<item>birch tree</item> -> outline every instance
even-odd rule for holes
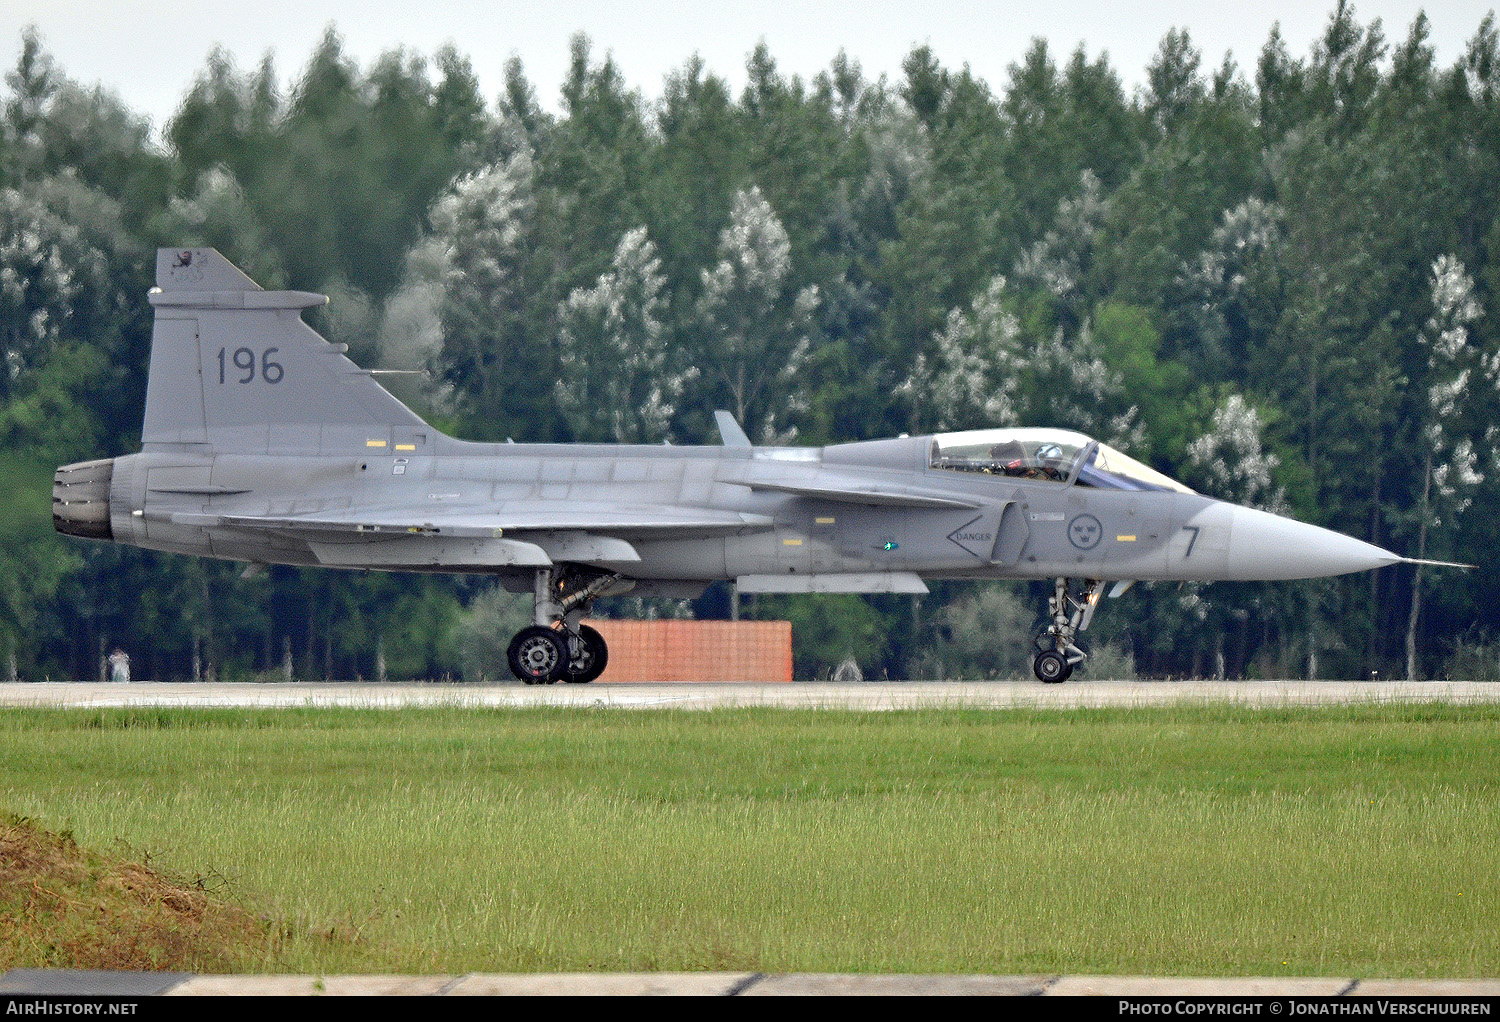
[[[1008,306],[1007,279],[997,274],[967,310],[951,309],[944,327],[934,336],[932,355],[919,355],[897,393],[910,402],[913,430],[932,428],[939,430],[1015,424],[1063,426],[1089,432],[1118,446],[1131,447],[1142,440],[1135,407],[1127,402],[1122,377],[1105,363],[1087,320],[1074,331],[1060,326],[1039,338],[1025,330]]]
[[[1466,435],[1464,424],[1476,354],[1469,345],[1469,328],[1483,313],[1473,293],[1473,283],[1462,262],[1452,255],[1441,255],[1431,266],[1432,314],[1417,338],[1428,354],[1427,390],[1421,435],[1424,451],[1423,472],[1418,510],[1416,559],[1425,558],[1430,533],[1450,529],[1471,503],[1473,490],[1484,478],[1477,468],[1478,457],[1473,436]],[[1422,592],[1423,564],[1414,565],[1406,640],[1406,678],[1415,681],[1418,674],[1418,629]],[[1490,370],[1489,361],[1480,360],[1481,371]]]
[[[645,443],[669,439],[671,419],[686,383],[696,375],[696,369],[675,367],[664,320],[669,303],[664,291],[666,282],[656,250],[644,226],[629,230],[619,241],[609,270],[599,276],[594,288],[575,289],[559,307],[559,374],[555,397],[575,437],[584,440]]]
[[[1080,188],[1077,196],[1060,201],[1053,227],[1023,253],[1016,265],[1014,276],[1018,283],[1036,285],[1080,316],[1078,290],[1091,266],[1094,249],[1107,212],[1100,181],[1091,170],[1084,170],[1080,176]]]
[[[1258,409],[1238,394],[1230,394],[1216,408],[1209,431],[1188,446],[1188,461],[1194,478],[1209,496],[1278,514],[1288,513],[1285,490],[1274,482],[1274,473],[1280,458],[1263,448],[1263,426]],[[1189,583],[1179,588],[1178,609],[1188,620],[1209,628],[1216,679],[1226,677],[1225,638],[1232,618],[1245,628],[1249,618],[1249,605],[1263,603],[1264,585],[1233,585],[1229,599],[1217,596],[1223,585],[1216,586],[1213,596],[1206,594],[1204,583]]]
[[[164,233],[180,245],[202,245],[217,248],[263,287],[273,289],[286,286],[286,272],[262,221],[233,172],[222,163],[200,174],[190,196],[172,198],[163,219]]]
[[[1022,365],[1019,322],[1005,304],[1007,280],[997,274],[967,312],[958,308],[950,311],[945,325],[934,337],[934,349],[930,358],[925,353],[918,356],[908,377],[897,390],[912,403],[912,430],[950,430],[985,425],[1004,426],[1017,424],[1017,388]]]
[[[1273,472],[1280,462],[1276,454],[1263,450],[1262,425],[1258,410],[1238,394],[1230,394],[1214,412],[1210,431],[1188,446],[1189,463],[1205,478],[1208,493],[1216,498],[1278,514],[1287,513],[1285,490],[1274,485]]]
[[[767,443],[786,443],[797,433],[787,420],[808,406],[808,395],[798,376],[810,361],[812,316],[821,298],[815,284],[793,292],[788,281],[791,271],[790,242],[785,229],[757,186],[736,193],[728,226],[720,233],[717,265],[701,272],[702,292],[696,307],[700,332],[697,364],[705,386],[723,396],[744,428]]]
[[[433,233],[441,252],[443,297],[440,307],[443,337],[439,363],[444,379],[453,385],[457,404],[474,431],[498,439],[507,427],[526,426],[533,431],[550,397],[552,367],[534,327],[531,289],[536,207],[533,164],[529,152],[523,151],[460,180],[431,210]]]
[[[1181,330],[1195,369],[1206,375],[1222,378],[1240,378],[1248,347],[1263,338],[1274,325],[1277,293],[1274,269],[1282,245],[1284,212],[1281,207],[1252,196],[1225,212],[1203,251],[1182,266],[1174,285],[1181,297]]]
[[[404,401],[441,414],[452,413],[453,387],[434,371],[440,367],[443,348],[442,310],[444,295],[443,277],[446,270],[446,253],[439,239],[425,239],[407,253],[405,271],[400,285],[387,299],[381,312],[377,335],[380,368],[394,373],[382,380],[382,384]]]

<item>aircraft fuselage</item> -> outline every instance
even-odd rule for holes
[[[847,591],[850,577],[865,591],[912,591],[915,579],[999,579],[1069,577],[1152,580],[1288,577],[1320,573],[1316,548],[1279,567],[1276,550],[1231,550],[1235,526],[1244,527],[1247,510],[1194,494],[1102,489],[929,468],[927,436],[812,448],[479,444],[434,437],[421,442],[446,450],[397,453],[391,440],[362,457],[148,452],[114,459],[109,492],[112,539],[153,549],[259,563],[398,570],[470,570],[512,574],[528,588],[533,563],[499,564],[483,553],[484,537],[447,537],[441,527],[416,533],[426,508],[448,517],[466,510],[503,517],[507,507],[556,502],[558,529],[525,534],[553,560],[619,570],[640,581],[695,583],[740,579],[746,591]],[[745,518],[693,535],[663,535],[667,529],[607,529],[633,552],[603,542],[590,549],[591,532],[573,520],[595,505],[604,508],[696,507]],[[302,516],[383,508],[398,510],[409,523],[371,526],[357,537],[234,526],[224,519]],[[835,489],[863,485],[888,500],[909,494],[913,503],[883,504],[757,488],[756,484]],[[922,499],[951,502],[953,506],[917,506]],[[1334,534],[1278,518],[1309,533]]]

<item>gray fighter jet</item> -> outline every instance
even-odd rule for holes
[[[264,290],[212,248],[158,252],[154,327],[141,453],[60,467],[52,490],[55,527],[68,535],[238,561],[369,570],[488,573],[513,591],[534,593],[534,621],[509,644],[510,666],[527,683],[588,682],[604,670],[607,646],[581,619],[596,598],[626,593],[692,598],[717,579],[752,593],[924,593],[929,579],[1055,579],[1049,624],[1038,638],[1033,670],[1040,680],[1061,683],[1086,656],[1076,643],[1110,580],[1116,596],[1136,580],[1271,580],[1334,575],[1387,566],[1404,558],[1365,542],[1276,515],[1203,496],[1099,441],[1062,429],[1003,428],[802,448],[755,447],[729,413],[717,412],[722,447],[472,443],[449,438],[426,423],[301,320],[301,310],[326,304],[324,295]]]

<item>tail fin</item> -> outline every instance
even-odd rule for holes
[[[217,451],[319,454],[417,452],[436,439],[437,433],[343,354],[346,346],[331,344],[301,320],[301,310],[326,304],[326,296],[301,291],[265,291],[214,249],[159,249],[156,282],[149,298],[155,313],[142,445],[204,445]]]

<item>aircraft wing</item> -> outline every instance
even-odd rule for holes
[[[642,559],[630,540],[662,534],[700,536],[770,529],[773,520],[762,515],[660,505],[625,505],[574,503],[560,509],[556,502],[505,502],[497,508],[362,508],[289,515],[174,513],[169,518],[175,524],[263,531],[301,538],[321,564],[335,567],[398,570],[484,570],[544,567],[564,561],[622,567]]]
[[[698,536],[770,529],[773,520],[764,515],[665,505],[622,505],[605,503],[571,502],[564,508],[553,502],[510,501],[493,508],[355,508],[291,515],[265,515],[177,513],[170,517],[175,524],[315,534],[344,534],[351,538],[369,534],[369,538],[389,538],[395,535],[439,535],[457,538],[494,538],[513,533],[585,531],[615,535],[652,535],[664,532]]]

